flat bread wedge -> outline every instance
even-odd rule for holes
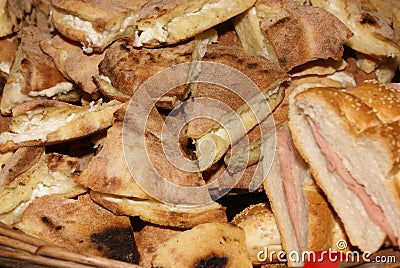
[[[22,219],[22,215],[25,209],[36,199],[42,196],[50,194],[55,194],[66,197],[73,197],[86,192],[85,188],[75,182],[70,173],[57,168],[50,170],[46,155],[44,152],[44,147],[23,147],[16,150],[10,158],[5,162],[4,167],[0,173],[1,188],[0,197],[2,204],[0,215],[0,221],[9,225],[18,222]]]
[[[166,242],[158,248],[153,257],[152,262],[152,267],[172,267],[176,268],[193,267],[253,267],[247,251],[244,231],[240,228],[230,223],[206,223],[198,226],[190,230],[184,231]]]
[[[307,62],[319,59],[325,59],[332,58],[336,60],[340,58],[343,52],[343,45],[352,34],[345,25],[329,13],[320,8],[313,7],[308,5],[303,5],[294,1],[280,0],[268,1],[260,0],[256,2],[253,8],[235,18],[234,23],[236,29],[246,51],[251,54],[260,55],[264,56],[273,62],[279,65],[283,70],[288,71]]]
[[[14,226],[26,233],[51,243],[68,249],[77,252],[84,252],[98,256],[119,260],[132,263],[137,263],[139,257],[136,247],[132,228],[128,217],[115,215],[95,203],[91,200],[89,195],[82,195],[75,199],[69,199],[53,195],[48,195],[37,199],[27,208],[23,215],[22,221]]]
[[[355,34],[345,43],[350,47],[357,51],[371,56],[386,57],[394,57],[398,58],[400,54],[400,47],[394,40],[394,32],[392,26],[392,22],[385,13],[389,12],[390,18],[395,13],[391,6],[391,1],[376,1],[370,0],[366,1],[356,0],[358,1],[342,0],[329,1],[321,0],[311,0],[312,5],[325,9],[334,15],[344,23]]]
[[[154,200],[145,199],[131,198],[100,193],[91,191],[91,196],[95,202],[111,211],[117,215],[138,216],[144,221],[163,226],[182,228],[188,229],[204,223],[225,223],[227,220],[224,207],[215,202],[211,202],[207,204],[198,206],[188,205],[174,205],[168,204]]]
[[[108,131],[106,139],[102,149],[91,161],[79,177],[78,182],[93,190],[91,194],[93,199],[100,204],[117,214],[138,216],[143,220],[160,225],[189,228],[205,222],[226,222],[225,208],[212,201],[207,192],[201,196],[193,196],[192,200],[207,200],[211,203],[203,206],[190,205],[185,203],[169,204],[156,200],[161,196],[153,197],[148,193],[148,189],[158,185],[142,185],[158,178],[149,177],[156,173],[163,179],[176,185],[187,187],[205,186],[200,172],[191,172],[178,169],[166,158],[161,147],[160,136],[163,120],[158,112],[154,109],[147,123],[146,138],[147,154],[140,157],[149,157],[154,171],[140,173],[145,177],[140,179],[140,185],[128,168],[125,157],[122,138],[123,124],[120,120],[124,118],[125,110],[121,108],[119,112],[121,116]],[[186,197],[174,192],[163,191],[162,194],[168,198],[172,197],[176,200],[184,200]],[[134,168],[138,170],[144,166],[143,159],[134,163]]]
[[[332,58],[338,60],[342,56],[344,43],[352,36],[352,32],[339,20],[324,9],[315,7],[302,5],[292,1],[281,0],[277,1],[261,1],[262,8],[264,13],[261,22],[261,29],[268,39],[272,46],[277,57],[279,64],[283,70],[288,71],[295,67],[316,59],[325,59]]]
[[[11,66],[14,60],[15,54],[17,50],[18,46],[18,39],[17,35],[13,35],[8,37],[0,38],[0,45],[2,48],[0,51],[0,71],[5,74],[7,74],[7,78],[8,78],[8,74],[10,74],[11,68]]]
[[[133,36],[136,30],[136,26],[137,14],[140,9],[148,0],[133,1],[121,0],[107,1],[109,0],[92,0],[88,1],[78,0],[68,1],[56,0],[52,0],[52,9],[51,20],[57,30],[63,35],[70,39],[81,43],[85,52],[90,53],[94,51],[101,51],[114,41],[120,38],[128,36]]]
[[[85,54],[76,42],[72,42],[59,35],[56,35],[50,40],[43,41],[39,44],[42,51],[51,57],[57,68],[63,75],[67,79],[72,82],[85,92],[91,94],[97,91],[97,87],[93,80],[99,73],[98,66],[104,57],[104,53],[92,53],[89,55]]]
[[[289,78],[287,74],[262,56],[254,56],[248,55],[243,50],[233,47],[229,47],[217,44],[209,44],[202,62],[222,64],[231,67],[247,76],[247,78],[233,81],[226,81],[224,86],[208,83],[197,83],[195,92],[192,92],[193,98],[191,105],[185,111],[187,118],[189,118],[187,136],[195,141],[196,149],[196,153],[199,160],[199,166],[202,170],[211,164],[215,164],[226,152],[231,144],[234,144],[256,125],[258,124],[257,120],[263,121],[269,114],[260,115],[266,111],[257,106],[268,103],[271,113],[282,100],[284,93],[282,84]],[[217,103],[221,108],[226,107],[232,111],[222,111],[214,116],[213,120],[198,116],[204,113],[204,100],[213,103]],[[251,92],[250,88],[246,93],[239,96],[240,92],[235,92],[237,86],[241,83],[243,89],[249,86],[246,82],[253,81],[255,86]],[[243,122],[244,131],[228,125],[237,123],[239,118],[242,124]],[[214,152],[214,146],[207,146],[208,141],[201,145],[205,139],[211,141],[217,146]],[[211,70],[200,70],[200,79],[202,74],[206,77]],[[261,114],[254,114],[249,107],[250,104],[255,111],[260,110]],[[262,102],[259,99],[261,95],[267,100]],[[229,135],[226,130],[232,128],[232,132]]]
[[[174,44],[188,39],[243,12],[252,6],[256,0],[244,0],[240,1],[236,0],[232,1],[226,0],[211,1],[211,0],[190,1],[176,0],[165,0],[159,1],[155,0],[151,0],[143,6],[138,15],[137,24],[137,30],[134,45],[138,47],[143,46],[158,46],[168,44]]]
[[[105,52],[105,57],[101,62],[99,66],[100,75],[95,78],[100,90],[105,96],[122,101],[128,101],[142,85],[147,80],[159,72],[165,69],[181,63],[191,63],[193,51],[195,51],[194,42],[184,43],[176,46],[172,46],[153,49],[145,48],[138,49],[132,48],[132,43],[128,40],[119,40],[112,44]],[[187,95],[187,89],[185,84],[172,89],[157,102],[157,106],[171,109],[182,101]],[[187,75],[189,80],[189,72]]]
[[[140,254],[140,259],[139,264],[145,267],[151,267],[151,261],[154,254],[158,247],[164,244],[168,240],[172,238],[178,234],[184,231],[183,229],[173,228],[148,224],[139,231],[135,236],[135,240],[139,254]]]
[[[116,101],[112,101],[107,103],[98,102],[87,106],[77,106],[59,101],[49,100],[38,100],[24,103],[13,109],[13,115],[9,130],[0,134],[1,151],[7,151],[20,146],[30,146],[54,144],[84,137],[102,130],[111,126],[113,122],[113,114],[122,104]]]
[[[9,77],[3,89],[3,97],[0,106],[2,114],[10,115],[12,109],[17,105],[35,98],[44,98],[47,94],[51,97],[61,94],[67,93],[73,89],[73,84],[67,81],[60,72],[56,68],[52,59],[43,53],[39,46],[40,41],[51,38],[50,29],[46,28],[39,28],[33,25],[30,25],[22,28],[18,35],[21,40],[14,59],[10,72]]]
[[[20,0],[16,1],[10,0],[0,0],[0,38],[11,34],[17,32],[20,28],[22,24],[25,14],[29,14],[32,10],[32,5],[31,1],[26,1]]]

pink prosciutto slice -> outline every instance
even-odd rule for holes
[[[363,205],[369,217],[376,225],[380,227],[382,231],[386,233],[389,239],[394,246],[398,246],[396,238],[394,232],[391,227],[388,220],[385,216],[381,207],[374,203],[372,199],[365,189],[363,185],[358,182],[345,167],[341,158],[333,149],[320,133],[315,123],[309,118],[307,118],[310,125],[312,129],[312,132],[317,144],[319,147],[326,160],[328,169],[331,173],[336,172],[346,185],[359,199]]]

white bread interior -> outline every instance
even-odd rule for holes
[[[336,173],[332,173],[328,170],[325,159],[314,139],[312,131],[307,119],[308,116],[317,124],[322,135],[335,150],[343,160],[345,166],[358,181],[365,186],[366,190],[373,200],[381,206],[393,229],[398,234],[398,222],[397,209],[394,202],[387,193],[384,186],[385,176],[390,169],[391,163],[390,155],[381,140],[358,134],[355,126],[350,124],[358,120],[363,122],[366,118],[351,118],[351,116],[360,115],[362,109],[355,110],[361,104],[355,101],[348,106],[354,105],[354,114],[346,114],[353,122],[349,121],[345,116],[336,110],[330,105],[335,99],[337,91],[331,95],[332,102],[310,97],[298,98],[292,96],[289,110],[290,126],[296,146],[311,167],[311,171],[320,187],[322,188],[330,202],[343,222],[351,243],[364,251],[377,251],[383,243],[386,235],[368,216],[361,202],[345,184]],[[370,113],[365,113],[365,117],[369,117]],[[363,127],[362,122],[358,125]]]

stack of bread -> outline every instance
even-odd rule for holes
[[[399,73],[400,59],[400,6],[396,0],[228,0],[71,0],[0,0],[0,222],[37,238],[68,249],[149,267],[302,267],[305,258],[291,258],[293,253],[328,251],[361,251],[376,252],[385,247],[398,247],[400,239],[400,99]],[[180,156],[195,164],[196,168],[191,170],[175,165],[165,151],[165,126],[179,115],[185,122],[176,134],[176,143]],[[135,100],[138,95],[153,98],[157,94],[145,118]],[[165,188],[157,179],[184,189],[206,189],[197,195]],[[133,124],[128,140],[144,144],[146,156],[138,146],[126,146],[127,124]],[[161,77],[154,89],[148,83],[153,77]],[[213,110],[213,103],[223,103],[224,110]],[[281,258],[268,252],[286,252],[286,258]],[[137,125],[137,117],[146,121],[144,126]],[[156,189],[165,200],[147,190]],[[210,83],[205,78],[211,78],[222,83]],[[220,74],[213,70],[235,70]],[[212,65],[226,68],[211,70]]]

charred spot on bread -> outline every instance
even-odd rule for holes
[[[370,14],[369,13],[365,13],[361,15],[361,18],[360,23],[363,24],[376,25],[377,23],[376,19]]]
[[[109,228],[100,233],[95,233],[90,236],[90,240],[97,246],[98,251],[102,251],[110,258],[124,261],[132,263],[138,263],[139,255],[135,247],[131,246],[135,244],[132,229],[123,227],[125,228]]]
[[[51,219],[45,216],[44,215],[41,219],[42,222],[48,226],[48,227],[57,231],[61,231],[59,230],[63,229],[63,226],[59,225],[55,225]]]
[[[221,256],[212,254],[212,255],[207,258],[200,259],[196,264],[194,267],[195,268],[225,268],[228,262],[228,258],[224,256]]]

